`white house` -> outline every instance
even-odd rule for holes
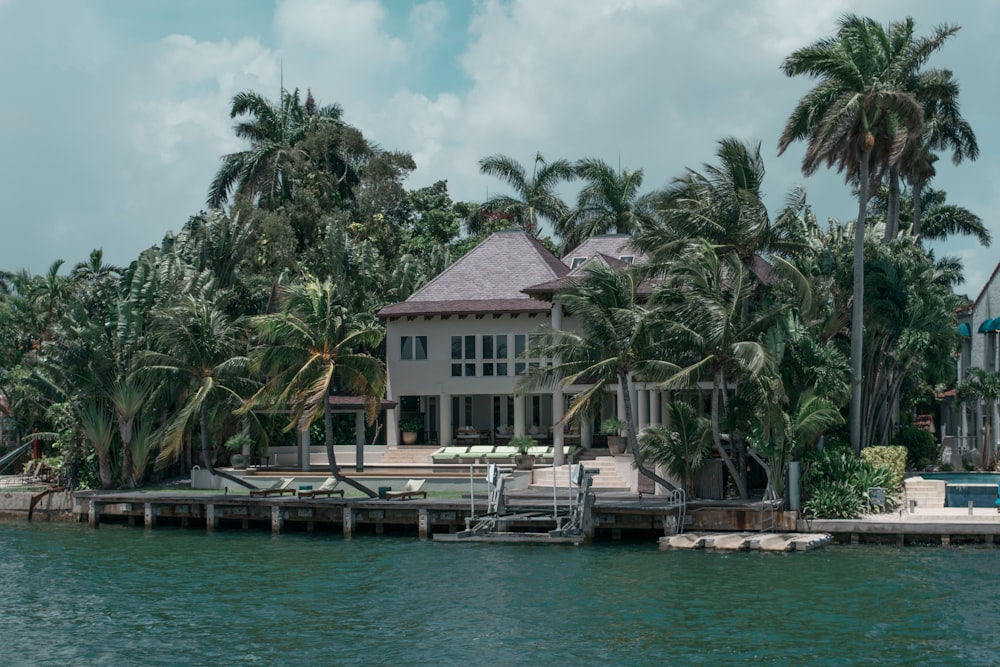
[[[387,412],[387,446],[398,446],[400,419],[417,419],[423,424],[422,441],[448,446],[460,435],[492,443],[502,432],[514,435],[531,434],[545,441],[551,437],[557,464],[562,462],[562,445],[572,442],[586,448],[593,444],[594,423],[561,426],[567,396],[576,393],[573,387],[558,387],[548,393],[519,393],[518,381],[527,369],[552,361],[523,357],[533,335],[547,326],[574,331],[573,314],[564,314],[557,293],[591,260],[622,266],[645,258],[630,246],[631,238],[624,235],[593,236],[560,260],[531,235],[517,229],[495,233],[403,302],[390,305],[377,312],[386,325],[387,398],[399,403],[397,410]],[[637,424],[661,423],[661,392],[640,384],[635,399]],[[621,413],[623,400],[612,393],[607,397],[607,414]]]
[[[971,306],[958,314],[958,329],[961,336],[961,342],[957,359],[957,384],[961,384],[968,378],[970,369],[980,368],[988,372],[1000,371],[1000,274],[999,263]],[[942,396],[941,425],[941,435],[943,447],[942,459],[947,462],[958,462],[962,454],[972,451],[981,450],[984,437],[989,437],[989,448],[993,453],[998,452],[1000,415],[996,404],[958,402],[955,391],[951,391]],[[987,422],[993,423],[993,433],[986,434]]]

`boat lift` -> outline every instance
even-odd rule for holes
[[[466,519],[466,530],[456,534],[456,539],[485,538],[495,541],[530,541],[532,537],[537,541],[565,540],[575,542],[582,542],[584,520],[593,505],[595,497],[591,489],[593,478],[600,470],[587,469],[581,464],[575,464],[570,469],[568,500],[566,505],[560,506],[554,482],[553,489],[553,506],[549,508],[517,506],[509,508],[505,492],[506,475],[495,463],[487,467],[488,503],[487,512],[480,516],[472,516]],[[507,532],[508,524],[515,522],[533,521],[555,523],[555,528],[545,533]]]

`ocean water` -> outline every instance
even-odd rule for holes
[[[551,665],[1000,665],[999,551],[989,548],[837,546],[796,554],[660,552],[654,544],[605,544],[575,547],[433,543],[391,536],[362,536],[346,542],[339,534],[283,534],[231,531],[213,533],[175,528],[142,529],[108,525],[92,530],[83,525],[0,523],[0,665]]]

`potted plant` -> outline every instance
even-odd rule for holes
[[[607,436],[609,452],[614,455],[623,454],[625,451],[625,442],[624,438],[621,434],[627,427],[627,423],[614,415],[604,420],[601,425],[601,432]]]
[[[249,457],[253,449],[254,441],[248,434],[240,432],[228,438],[223,445],[226,450],[231,452],[230,457],[230,464],[235,469],[246,469],[249,462]]]
[[[402,434],[402,440],[403,444],[410,445],[415,444],[417,440],[417,436],[423,425],[420,420],[411,418],[409,419],[405,419],[400,422],[400,430]]]
[[[531,470],[534,465],[536,456],[529,454],[529,449],[538,445],[537,441],[532,437],[528,435],[514,436],[510,441],[509,446],[513,447],[517,453],[514,458],[515,464],[515,468],[519,470]]]

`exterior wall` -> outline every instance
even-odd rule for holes
[[[514,393],[519,376],[513,375],[514,363],[513,335],[534,333],[549,325],[549,314],[541,313],[533,316],[522,314],[515,317],[508,315],[476,315],[426,318],[422,316],[389,320],[386,325],[387,355],[386,363],[392,386],[390,399],[397,400],[399,396],[416,395],[467,395],[486,394],[501,395]],[[482,372],[482,335],[508,334],[508,376],[483,377]],[[451,336],[476,335],[476,376],[452,377],[452,363],[473,363],[472,360],[451,360]],[[400,339],[404,336],[427,336],[427,360],[402,360]]]

